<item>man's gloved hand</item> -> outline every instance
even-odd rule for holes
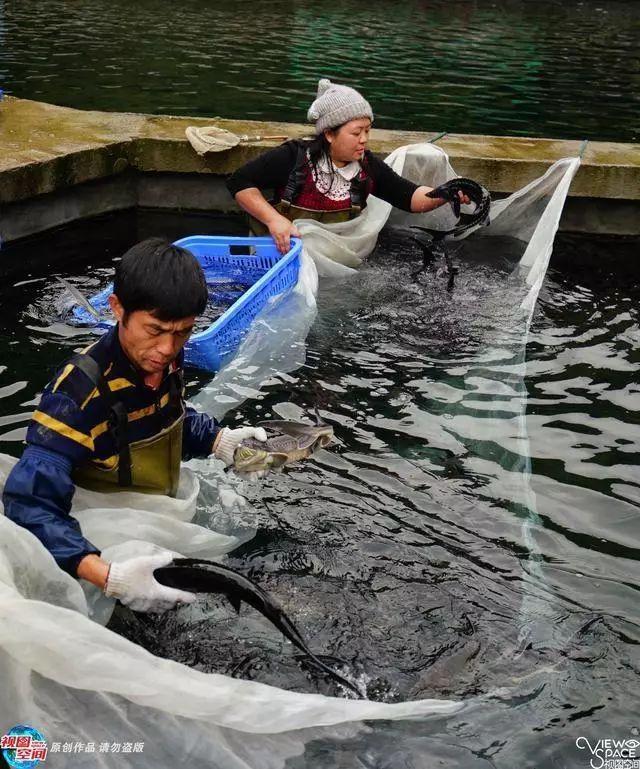
[[[162,612],[172,608],[177,604],[194,602],[197,598],[194,593],[177,590],[160,584],[153,576],[154,570],[172,562],[174,556],[169,553],[161,553],[156,555],[135,557],[124,561],[111,563],[104,590],[105,596],[117,598],[122,603],[135,611],[144,612]]]
[[[243,440],[250,438],[254,438],[260,441],[267,441],[267,435],[263,427],[244,427],[233,429],[226,427],[221,429],[214,444],[214,456],[223,461],[226,466],[232,465],[234,458],[234,453]]]

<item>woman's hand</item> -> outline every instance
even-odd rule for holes
[[[277,247],[280,253],[285,254],[291,249],[291,237],[301,237],[299,231],[290,220],[280,214],[267,223],[270,234],[274,240]]]
[[[300,233],[290,220],[285,217],[266,200],[258,188],[247,188],[237,193],[235,197],[236,202],[250,215],[262,223],[269,231],[278,249],[282,254],[286,254],[291,248],[291,237],[300,237]]]
[[[431,192],[433,188],[425,186],[420,186],[415,191],[412,197],[411,204],[411,211],[415,213],[427,212],[436,209],[449,202],[443,198],[432,198],[426,197],[427,193]],[[470,198],[459,190],[458,195],[461,203],[466,205],[470,203]]]
[[[466,205],[470,204],[471,199],[460,190],[458,192],[458,196],[461,204]],[[435,198],[433,199],[436,203],[436,207],[440,207],[448,202],[445,198]]]

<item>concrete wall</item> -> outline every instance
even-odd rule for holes
[[[248,160],[279,142],[245,142],[230,150],[199,157],[183,135],[187,125],[218,125],[240,135],[280,135],[298,138],[309,134],[308,125],[189,118],[81,111],[9,97],[0,103],[0,237],[9,241],[90,215],[138,206],[177,209],[229,211],[236,207],[224,186],[224,177]],[[458,173],[478,180],[495,193],[508,194],[542,174],[558,158],[583,154],[582,165],[573,183],[561,226],[577,231],[640,235],[640,149],[637,145],[525,138],[445,135],[373,129],[370,148],[382,156],[405,144],[432,140],[445,149]]]

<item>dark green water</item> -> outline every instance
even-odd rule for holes
[[[230,557],[230,564],[251,575],[277,598],[315,648],[340,657],[366,682],[370,697],[390,701],[421,697],[456,698],[472,706],[450,720],[376,725],[370,732],[345,742],[313,742],[290,769],[459,767],[463,769],[581,769],[590,763],[575,739],[636,739],[640,666],[640,478],[637,471],[640,458],[640,289],[637,240],[559,235],[528,340],[526,374],[528,447],[513,441],[517,426],[507,430],[521,396],[508,347],[488,348],[489,318],[506,299],[508,262],[502,245],[482,255],[470,241],[453,293],[435,272],[416,285],[410,278],[421,259],[413,242],[388,231],[356,281],[336,287],[324,282],[319,299],[319,314],[309,336],[306,365],[289,375],[275,378],[227,418],[255,423],[284,402],[310,416],[315,406],[334,427],[338,442],[320,457],[255,484],[244,492],[257,511],[257,535]],[[175,238],[198,231],[232,231],[234,223],[148,213],[111,216],[3,249],[3,264],[15,266],[0,287],[0,451],[18,454],[30,412],[57,362],[85,341],[54,322],[63,300],[54,275],[63,275],[90,293],[109,280],[114,259],[139,238],[155,233]],[[121,614],[113,627],[155,652],[204,670],[222,672],[302,691],[337,693],[333,685],[302,666],[250,609],[237,615],[216,600],[205,604],[201,622],[176,614],[157,620]],[[527,456],[531,456],[530,486],[536,496],[537,521],[507,493],[510,474],[516,490]],[[536,560],[524,542],[525,527],[530,519],[535,528]],[[206,380],[192,372],[187,392],[193,395]]]
[[[623,141],[637,141],[640,124],[640,12],[637,0],[410,0],[315,2],[308,0],[261,0],[230,2],[143,0],[133,3],[117,0],[0,0],[0,86],[16,96],[88,109],[304,121],[319,77],[327,76],[359,87],[373,105],[377,126],[419,130]]]

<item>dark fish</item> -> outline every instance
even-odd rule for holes
[[[458,224],[452,230],[435,230],[414,225],[410,227],[417,232],[414,238],[423,251],[423,267],[413,274],[414,281],[436,257],[444,260],[448,277],[448,290],[453,288],[455,276],[458,272],[458,268],[454,267],[443,241],[452,240],[473,228],[489,224],[489,217],[491,202],[490,192],[473,180],[461,177],[449,181],[427,193],[427,197],[446,199],[450,204],[454,214],[458,220]],[[461,213],[461,204],[459,196],[459,191],[469,197],[476,207],[472,214]]]
[[[444,652],[430,667],[425,670],[412,689],[411,698],[415,699],[433,695],[435,692],[450,695],[464,684],[469,687],[473,687],[478,671],[473,669],[471,663],[480,654],[481,646],[477,640],[471,639],[459,649],[447,656]]]
[[[287,638],[312,661],[314,665],[345,687],[362,697],[362,693],[354,684],[332,669],[310,651],[301,635],[291,620],[265,591],[246,577],[239,573],[218,563],[202,559],[175,559],[170,565],[156,569],[154,575],[157,581],[164,585],[174,588],[199,593],[216,593],[225,595],[238,613],[242,602],[247,603],[263,615]]]
[[[442,240],[436,240],[426,229],[422,228],[413,227],[413,229],[419,229],[424,231],[415,234],[413,239],[420,247],[423,253],[423,260],[422,267],[412,273],[411,277],[416,281],[419,275],[427,270],[427,269],[437,258],[445,263],[445,270],[448,276],[447,290],[453,290],[455,280],[455,276],[459,271],[458,267],[454,266],[449,253]]]
[[[446,199],[450,204],[454,214],[458,220],[458,224],[453,229],[446,231],[435,230],[417,226],[411,228],[431,235],[436,241],[455,238],[474,227],[488,224],[491,202],[491,196],[488,190],[473,180],[460,177],[453,179],[428,192],[426,197]],[[469,197],[476,207],[471,214],[461,213],[461,203],[459,197],[459,191]]]
[[[427,196],[431,198],[441,198],[447,200],[451,205],[454,214],[459,221],[459,225],[455,229],[462,227],[466,229],[479,224],[486,224],[489,215],[491,200],[490,192],[481,185],[470,179],[460,177],[451,180],[430,191]],[[468,197],[477,207],[472,214],[461,213],[461,204],[459,196],[459,191]]]
[[[91,305],[89,301],[79,290],[64,279],[58,276],[57,279],[71,295],[77,304],[87,311],[94,317],[100,321],[102,318],[99,312]]]

